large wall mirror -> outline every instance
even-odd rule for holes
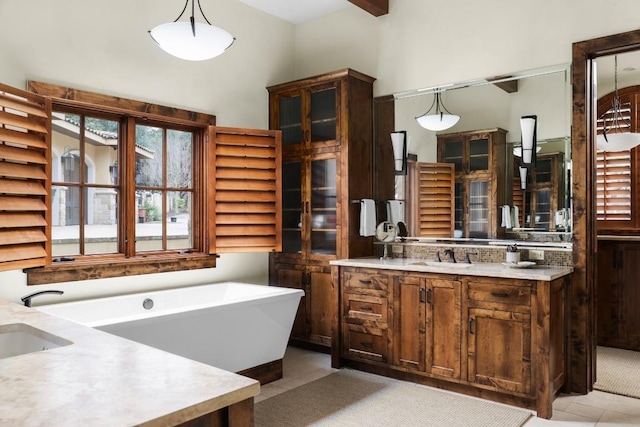
[[[566,64],[462,82],[443,84],[436,87],[410,90],[394,94],[395,106],[395,129],[407,131],[407,152],[416,156],[418,162],[437,162],[438,135],[499,128],[506,131],[505,155],[498,158],[500,164],[491,164],[490,168],[501,171],[499,177],[505,181],[500,190],[503,194],[487,203],[514,205],[513,178],[517,178],[521,140],[520,117],[530,115],[537,115],[538,174],[541,178],[548,166],[543,159],[554,158],[559,160],[557,172],[560,176],[556,181],[554,192],[556,199],[546,201],[546,208],[542,207],[545,197],[535,195],[536,187],[525,189],[519,228],[523,230],[566,234],[570,229],[571,203],[571,143],[570,138],[571,116],[571,100],[570,67]],[[426,112],[433,103],[435,92],[444,90],[440,96],[448,111],[461,117],[456,125],[446,130],[435,132],[420,127],[415,118]],[[396,176],[396,199],[404,199],[407,193],[406,178]],[[485,236],[489,238],[510,238],[511,229],[504,228],[495,235]],[[561,225],[554,216],[558,210],[564,210],[567,221]],[[417,229],[411,224],[407,224],[410,231]],[[450,237],[462,235],[459,231]]]

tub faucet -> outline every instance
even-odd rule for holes
[[[60,295],[64,292],[60,290],[43,290],[45,291],[41,291],[37,292],[21,297],[21,301],[23,302],[26,307],[31,307],[31,299],[36,296],[44,294],[56,294]]]
[[[455,258],[454,250],[452,249],[445,249],[444,252],[444,254],[448,256],[448,262],[452,263],[456,263],[457,262]]]

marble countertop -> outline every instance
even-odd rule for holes
[[[435,263],[423,259],[411,258],[397,258],[384,260],[379,258],[356,258],[330,261],[330,264],[342,266],[373,268],[407,271],[477,276],[535,280],[550,281],[572,273],[573,267],[561,267],[536,265],[526,268],[516,268],[507,266],[500,263],[481,263],[465,264],[461,263],[453,264],[447,262]]]
[[[23,323],[73,342],[71,345],[0,359],[0,425],[39,426],[43,425],[88,426],[95,425],[126,426],[143,424],[151,426],[179,424],[255,396],[260,392],[259,383],[255,380],[159,350],[7,301],[0,300],[0,326],[15,323]]]

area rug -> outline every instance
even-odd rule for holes
[[[608,347],[598,346],[597,350],[596,373],[596,381],[594,385],[594,389],[606,392],[640,399],[640,352],[626,350]]]
[[[255,406],[255,427],[333,426],[346,427],[398,426],[445,427],[519,427],[531,416],[531,412],[479,399],[472,398],[410,383],[349,369],[342,369],[341,371],[259,402]]]

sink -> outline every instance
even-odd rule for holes
[[[427,261],[416,261],[418,262],[413,262],[408,265],[418,265],[426,266],[439,267],[449,269],[449,268],[454,269],[462,269],[470,267],[473,264],[463,263],[451,263],[447,262]]]
[[[12,357],[47,350],[72,344],[72,342],[57,336],[23,323],[14,323],[12,324],[0,325],[0,359]]]

